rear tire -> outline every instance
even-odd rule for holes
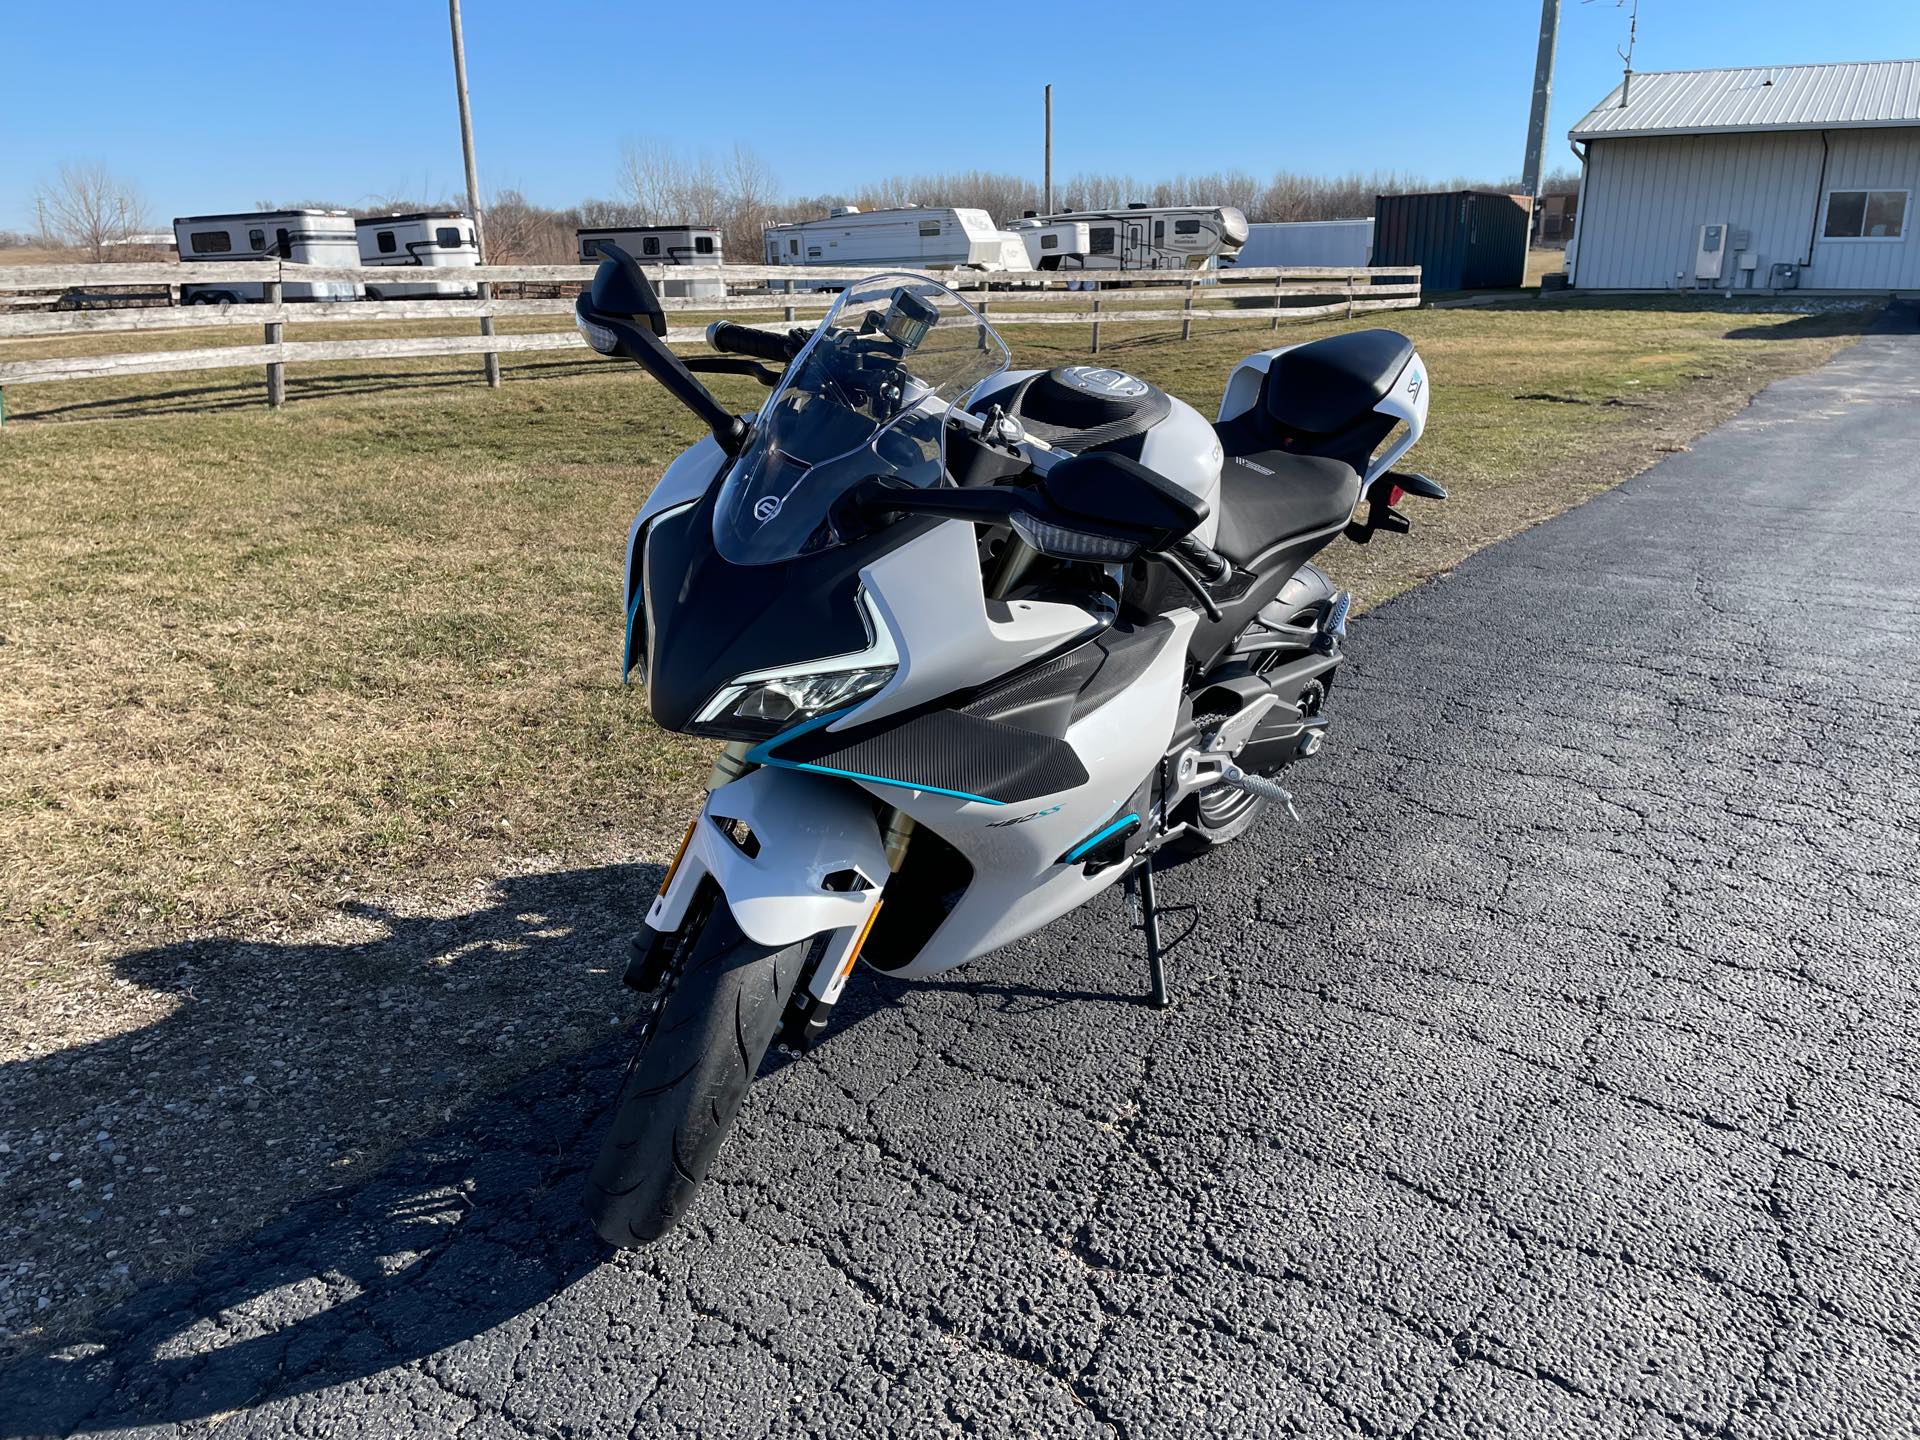
[[[612,1124],[588,1177],[582,1203],[604,1241],[623,1248],[646,1246],[667,1232],[690,1208],[735,1119],[797,983],[810,942],[779,948],[755,945],[741,933],[723,897],[711,891],[689,911],[686,930],[668,963],[662,998],[642,1034],[613,1113]]]

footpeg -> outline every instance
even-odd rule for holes
[[[1247,773],[1236,767],[1230,766],[1222,772],[1219,783],[1235,789],[1274,801],[1284,807],[1291,818],[1297,823],[1302,823],[1291,792],[1267,777]]]

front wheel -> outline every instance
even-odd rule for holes
[[[643,1031],[616,1105],[610,1129],[588,1177],[582,1203],[602,1238],[617,1247],[639,1247],[658,1239],[687,1212],[725,1140],[792,995],[809,948],[808,941],[777,949],[753,944],[738,928],[724,898],[711,890],[691,908],[662,982],[662,997]]]

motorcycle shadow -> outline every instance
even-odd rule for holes
[[[18,1164],[7,1172],[8,1209],[27,1227],[18,1253],[32,1273],[14,1284],[71,1296],[101,1285],[115,1257],[145,1284],[59,1350],[22,1357],[0,1371],[0,1437],[193,1420],[355,1380],[415,1361],[526,1313],[598,1267],[608,1254],[578,1213],[578,1175],[628,1055],[638,1006],[619,980],[627,936],[661,872],[653,865],[612,865],[504,879],[459,913],[405,915],[363,906],[343,913],[341,937],[285,944],[217,939],[155,947],[119,958],[119,977],[178,1001],[161,1020],[98,1041],[0,1067],[0,1134],[37,1132],[68,1148],[62,1166]],[[180,1279],[157,1279],[199,1253],[207,1255]],[[65,1184],[75,1168],[86,1178],[69,1208]],[[384,1155],[364,1182],[361,1154]],[[41,1320],[75,1329],[54,1307]],[[389,1154],[393,1139],[426,1133]]]

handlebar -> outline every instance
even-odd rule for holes
[[[1217,583],[1226,579],[1233,571],[1232,562],[1191,533],[1177,541],[1172,548],[1188,561],[1201,578],[1211,583]]]
[[[713,349],[783,365],[792,360],[804,343],[789,335],[723,321],[712,322],[707,329],[707,341]]]

